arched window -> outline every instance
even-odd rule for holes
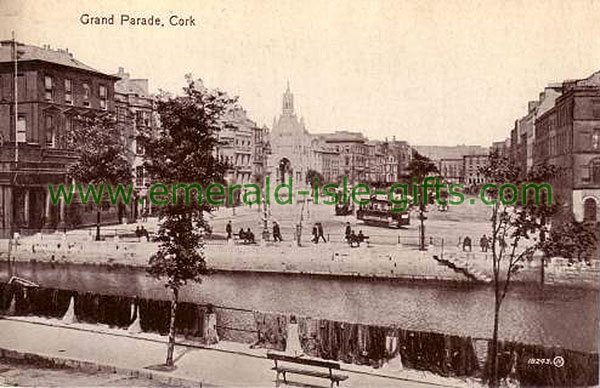
[[[587,198],[584,202],[584,222],[587,221],[597,222],[597,204],[595,199],[591,198]]]

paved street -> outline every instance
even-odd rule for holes
[[[85,372],[72,369],[59,369],[47,368],[15,362],[0,361],[0,387],[5,386],[37,386],[42,385],[45,387],[65,387],[69,386],[80,387],[84,386],[107,387],[154,387],[165,386],[159,382],[144,378],[125,376],[113,373],[103,372]]]
[[[8,349],[54,357],[93,362],[102,365],[116,365],[134,370],[147,370],[162,363],[166,351],[165,338],[154,335],[144,334],[138,338],[132,337],[124,330],[106,329],[96,326],[74,324],[68,327],[55,320],[38,320],[33,323],[28,323],[24,321],[0,320],[0,349]],[[234,343],[221,342],[215,349],[205,349],[180,345],[176,349],[176,370],[172,372],[157,371],[153,372],[162,376],[170,376],[200,382],[204,385],[257,387],[274,386],[273,362],[265,358],[266,349],[255,349],[251,350]],[[399,370],[392,366],[384,367],[378,370],[369,367],[343,364],[343,373],[349,375],[349,379],[344,383],[343,387],[395,387],[422,388],[435,386],[452,387],[479,387],[478,383],[470,379],[444,378],[430,373],[411,370]],[[312,382],[310,378],[294,377],[294,381]],[[143,381],[139,381],[139,385],[145,385]],[[77,385],[74,379],[72,384],[65,385]]]

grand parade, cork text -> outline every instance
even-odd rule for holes
[[[160,17],[153,15],[141,16],[143,17],[126,14],[119,14],[117,19],[114,14],[106,15],[94,15],[87,13],[83,13],[80,17],[80,23],[84,25],[110,25],[133,26],[158,26],[163,27],[166,25],[173,26],[184,26],[191,27],[196,26],[196,22],[194,16],[182,17],[175,15],[171,15],[166,19],[167,21],[165,25],[165,20]]]

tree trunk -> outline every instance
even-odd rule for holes
[[[173,294],[173,298],[171,302],[170,321],[168,340],[168,344],[166,362],[166,366],[174,366],[174,360],[175,336],[176,311],[178,300],[178,288],[172,288]]]
[[[540,286],[542,290],[544,288],[545,280],[545,254],[542,254],[541,259],[540,279]]]
[[[101,213],[100,208],[98,208],[97,211],[96,230],[96,241],[100,241],[101,240],[100,231]]]
[[[423,251],[425,250],[425,237],[424,218],[424,213],[421,209],[420,214],[420,250]]]
[[[540,288],[542,289],[544,288],[545,278],[545,250],[543,250],[541,258],[540,280]],[[543,228],[546,224],[546,219],[545,215],[542,215],[541,220],[542,229],[540,232],[540,240],[543,247],[545,240],[545,236],[546,238],[545,232]]]
[[[491,387],[498,387],[498,337],[499,317],[500,303],[498,298],[499,296],[498,294],[499,290],[496,290],[496,293],[494,309],[494,323],[492,341],[491,346],[491,350],[490,354],[491,360],[490,366],[491,366],[489,385]],[[499,285],[495,286],[499,288]]]

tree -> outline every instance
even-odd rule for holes
[[[127,143],[127,130],[126,126],[118,122],[115,116],[110,114],[103,114],[91,116],[79,116],[75,118],[73,128],[67,135],[69,144],[79,150],[79,157],[76,163],[70,166],[68,176],[76,182],[89,185],[103,198],[107,191],[102,189],[100,185],[108,184],[114,187],[119,184],[124,185],[130,185],[133,179],[131,160]],[[97,206],[96,231],[96,240],[100,240],[101,202]],[[117,206],[123,206],[122,202]]]
[[[568,258],[572,261],[576,261],[580,262],[589,260],[595,252],[597,241],[596,233],[593,227],[583,222],[577,222],[571,214],[570,219],[564,220],[550,229],[549,238],[544,242],[543,251],[547,257],[563,257]]]
[[[544,190],[539,193],[540,196],[539,201],[530,200],[523,204],[534,219],[539,220],[540,228],[540,243],[543,248],[546,239],[548,223],[552,217],[560,212],[561,204],[556,197],[552,198],[551,204],[548,200],[548,191]],[[559,177],[562,173],[562,169],[554,165],[549,165],[544,162],[533,167],[526,175],[525,181],[530,184],[542,185],[552,181]],[[541,263],[540,270],[540,287],[543,288],[545,281],[545,269],[547,254],[546,249],[542,249]],[[531,190],[528,194],[532,194]]]
[[[487,182],[496,186],[487,189],[485,195],[491,208],[491,247],[493,264],[494,308],[494,322],[489,363],[490,367],[489,382],[490,386],[494,387],[498,386],[498,331],[501,305],[508,291],[512,277],[523,267],[522,263],[525,258],[530,258],[536,250],[543,248],[544,244],[544,238],[548,229],[545,219],[552,216],[557,207],[541,201],[535,204],[527,203],[518,198],[517,187],[526,182],[520,169],[510,160],[494,152],[489,157],[486,165],[479,169]],[[508,184],[516,189],[503,188],[504,184]],[[531,173],[544,175],[539,171]]]
[[[166,185],[181,184],[197,184],[202,188],[207,188],[210,183],[224,183],[223,176],[227,167],[215,158],[213,151],[217,143],[217,135],[227,124],[224,120],[225,113],[234,106],[234,101],[221,91],[205,89],[200,81],[194,81],[188,74],[183,96],[175,97],[163,94],[158,98],[157,109],[162,124],[157,137],[145,137],[146,160],[144,165],[153,180]],[[204,244],[203,235],[211,229],[202,215],[213,208],[202,197],[196,188],[185,192],[171,192],[166,205],[159,208],[160,225],[157,238],[159,245],[158,251],[149,259],[149,274],[165,281],[165,285],[172,293],[171,311],[166,364],[169,368],[174,366],[173,355],[174,351],[176,314],[180,288],[190,281],[200,282],[202,275],[208,274],[203,248]]]
[[[431,174],[438,173],[438,170],[434,163],[427,157],[422,155],[418,151],[413,150],[412,158],[408,166],[408,170],[413,180],[413,184],[420,184],[420,189],[418,195],[419,214],[420,226],[420,250],[425,250],[425,229],[424,222],[426,218],[425,213],[427,209],[427,198],[428,194],[424,189],[422,184],[426,177]]]
[[[306,174],[306,179],[305,177],[306,184],[312,187],[314,185],[320,186],[324,184],[324,179],[323,175],[319,172],[315,170],[311,169],[309,169]],[[315,183],[315,179],[317,179],[319,183]]]

